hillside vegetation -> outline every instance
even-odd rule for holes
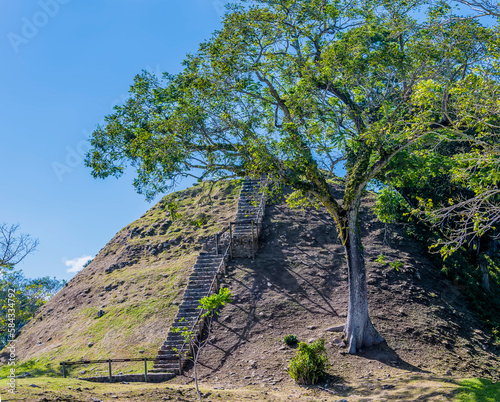
[[[167,195],[140,218],[119,231],[98,254],[89,265],[80,272],[53,298],[49,301],[23,329],[17,340],[16,348],[18,373],[45,374],[59,375],[60,369],[59,363],[64,360],[146,357],[154,357],[159,346],[165,337],[181,300],[184,288],[199,250],[205,241],[229,222],[235,214],[239,190],[239,182],[220,182],[214,185],[207,183]],[[103,365],[95,367],[75,367],[75,372],[107,369]],[[116,365],[116,370],[120,371],[136,369],[132,364]]]

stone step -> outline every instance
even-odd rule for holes
[[[159,350],[157,354],[163,356],[161,357],[166,359],[169,358],[174,358],[178,359],[178,353],[170,349],[162,349],[166,346],[162,345]]]
[[[171,326],[172,329],[172,327],[176,328],[179,327],[181,328],[185,326],[187,327],[192,326],[192,325],[196,320],[196,318],[187,318],[183,321],[181,321],[179,320],[183,317],[176,317],[174,321]]]
[[[171,372],[178,373],[179,369],[179,362],[173,362],[173,361],[169,363],[158,362],[160,363],[155,363],[153,366],[152,372]]]
[[[215,262],[206,262],[202,260],[203,261],[196,261],[194,265],[194,268],[199,268],[197,267],[211,269],[209,268],[215,269],[223,262],[221,258],[219,261]]]
[[[151,372],[156,373],[164,372],[171,373],[175,373],[177,374],[179,370],[179,363],[177,362],[173,362],[171,363],[155,363],[152,370],[150,370]]]
[[[180,306],[179,308],[196,308],[199,304],[199,300],[185,300]]]
[[[190,290],[192,291],[186,290],[186,291],[184,295],[184,299],[189,302],[194,302],[198,303],[200,300],[202,298],[213,293],[207,289],[202,291],[198,291]]]
[[[213,279],[211,280],[199,280],[193,279],[195,280],[190,280],[186,289],[186,291],[192,290],[199,291],[203,289],[207,291],[209,290],[211,284]]]
[[[182,322],[193,322],[198,318],[199,314],[200,313],[196,312],[191,313],[185,312],[187,313],[183,313],[181,317],[179,314],[179,321],[173,321],[176,322],[181,322],[180,319],[183,318],[186,320]]]
[[[197,258],[200,259],[204,259],[208,260],[212,259],[216,259],[220,258],[220,256],[214,253],[210,253],[206,252],[208,253],[200,253]]]
[[[194,275],[194,274],[189,277],[188,282],[192,280],[198,280],[198,281],[202,280],[206,280],[210,282],[210,284],[215,277],[215,275],[211,275],[200,273],[201,274]]]

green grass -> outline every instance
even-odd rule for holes
[[[466,379],[459,382],[460,387],[457,391],[456,398],[456,402],[496,402],[500,401],[500,383],[494,383],[490,380],[484,379]]]

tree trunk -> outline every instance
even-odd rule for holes
[[[344,332],[349,343],[349,353],[352,354],[363,347],[368,347],[383,342],[384,340],[375,329],[370,319],[368,309],[366,271],[358,223],[358,213],[359,203],[355,203],[358,204],[347,212],[347,240],[344,247],[347,259],[348,267],[349,300],[347,321],[344,328]]]

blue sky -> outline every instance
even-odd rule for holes
[[[0,222],[20,223],[21,231],[39,239],[40,243],[37,252],[26,258],[18,267],[31,277],[48,275],[68,279],[75,274],[67,270],[76,267],[88,256],[93,256],[122,228],[139,217],[152,206],[133,190],[131,174],[118,179],[94,180],[83,163],[83,154],[88,147],[87,139],[94,128],[112,109],[113,104],[122,102],[135,75],[142,70],[177,72],[186,53],[196,51],[198,44],[219,27],[225,0],[1,0],[0,8]]]

